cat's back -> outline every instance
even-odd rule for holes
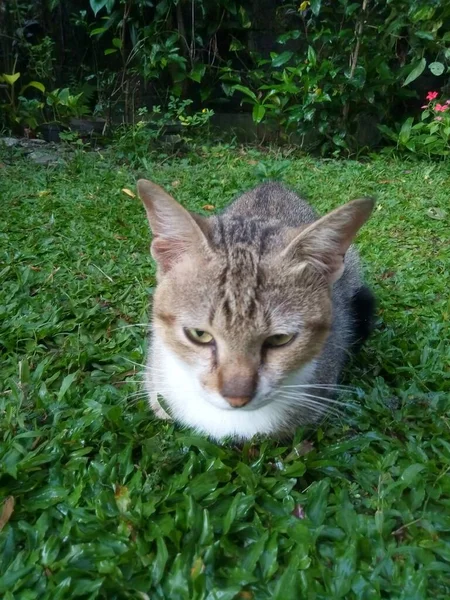
[[[315,221],[318,217],[310,205],[285,186],[277,182],[269,182],[260,185],[237,198],[223,213],[223,217],[253,219],[268,221],[274,223],[278,222],[280,226],[295,227]]]

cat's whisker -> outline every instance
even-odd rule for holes
[[[334,408],[325,408],[322,406],[315,403],[311,403],[303,399],[299,404],[299,406],[303,407],[315,414],[324,417],[331,414],[334,416],[342,416],[342,411]],[[285,405],[283,406],[292,407],[292,402],[288,402],[283,404]]]
[[[130,324],[118,327],[115,328],[110,330],[112,332],[118,331],[129,328],[138,327],[146,327],[150,329],[151,328],[151,324],[149,323],[139,323],[135,324]]]
[[[300,391],[299,393],[291,392],[282,392],[282,395],[287,398],[298,398],[305,397],[310,398],[317,399],[321,401],[326,404],[333,404],[341,406],[354,406],[357,404],[354,402],[347,402],[343,401],[315,395],[306,393],[307,392]]]
[[[335,390],[328,388],[322,388],[314,386],[309,387],[293,388],[279,388],[279,391],[289,394],[313,393],[326,394],[326,397],[335,398],[348,397],[352,397],[355,395],[351,394],[346,395],[343,390]]]
[[[141,367],[145,369],[147,368],[147,365],[140,363],[138,363],[129,359],[126,357],[120,357],[127,362],[136,366]]]
[[[321,404],[309,401],[304,398],[300,398],[298,404],[301,406],[306,408],[312,412],[318,415],[324,416],[328,414],[331,414],[335,416],[343,416],[343,412],[337,408],[331,407],[325,407]],[[285,403],[285,406],[292,406],[292,401]]]
[[[335,384],[315,383],[311,383],[307,384],[295,384],[281,385],[280,387],[286,388],[307,387],[315,387],[343,389],[348,390],[348,389],[357,391],[357,388],[354,387],[341,384]]]
[[[357,389],[351,388],[342,388],[331,386],[311,384],[309,385],[296,385],[280,386],[280,389],[293,390],[299,389],[299,391],[304,390],[311,390],[316,389],[325,391],[330,392],[334,392],[340,394],[355,394],[359,395],[361,393]]]
[[[127,395],[125,399],[127,400],[139,397],[145,397],[148,395],[147,392],[143,391],[139,391],[129,395]]]
[[[297,396],[279,397],[285,402],[291,403],[295,401],[300,404],[304,404],[313,405],[318,407],[324,412],[328,411],[332,411],[342,412],[344,409],[353,407],[352,405],[344,404],[338,404],[338,406],[330,406],[326,401],[324,402],[322,398],[316,396],[308,397],[308,395],[301,394]],[[322,399],[322,402],[317,401]]]

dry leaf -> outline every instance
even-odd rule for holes
[[[180,181],[178,180],[174,180],[171,184],[171,186],[176,188],[177,187],[180,185]]]
[[[215,210],[215,206],[208,204],[203,206],[202,205],[202,209],[207,211],[211,211]]]
[[[118,240],[127,240],[128,238],[126,236],[118,235],[114,235],[114,238]]]
[[[43,197],[49,195],[51,193],[50,190],[44,190],[39,192],[38,193],[38,197]]]
[[[131,198],[135,198],[136,196],[136,194],[131,191],[131,190],[127,188],[123,188],[122,191],[124,193]]]
[[[13,513],[14,509],[15,501],[13,496],[8,496],[5,500],[3,505],[2,512],[0,516],[0,532],[10,519]]]
[[[432,207],[427,210],[427,215],[431,218],[437,220],[443,220],[445,219],[447,214],[446,211],[440,208],[436,207]]]

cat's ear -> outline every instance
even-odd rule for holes
[[[362,198],[348,203],[336,209],[313,223],[296,235],[283,252],[283,259],[298,262],[309,262],[326,276],[330,283],[337,281],[342,275],[344,271],[344,257],[356,234],[372,213],[375,203],[372,198]]]
[[[146,210],[147,216],[153,235],[153,240],[151,246],[152,255],[163,272],[167,272],[180,257],[190,251],[195,251],[207,246],[207,239],[200,226],[201,217],[196,215],[195,218],[173,198],[158,185],[150,181],[142,179],[137,182],[138,193]]]

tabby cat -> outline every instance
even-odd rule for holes
[[[145,378],[150,404],[157,416],[174,420],[218,440],[225,438],[243,440],[259,434],[279,437],[289,435],[300,425],[318,421],[332,404],[340,374],[350,350],[364,341],[370,332],[374,303],[372,294],[362,281],[357,252],[351,245],[353,238],[372,213],[374,202],[368,198],[353,200],[319,219],[310,205],[279,183],[266,183],[240,196],[222,214],[206,218],[189,212],[160,187],[150,181],[140,180],[137,189],[145,207],[153,236],[151,252],[157,264],[157,286],[154,297],[151,341]],[[168,412],[159,405],[158,396],[164,398]]]

